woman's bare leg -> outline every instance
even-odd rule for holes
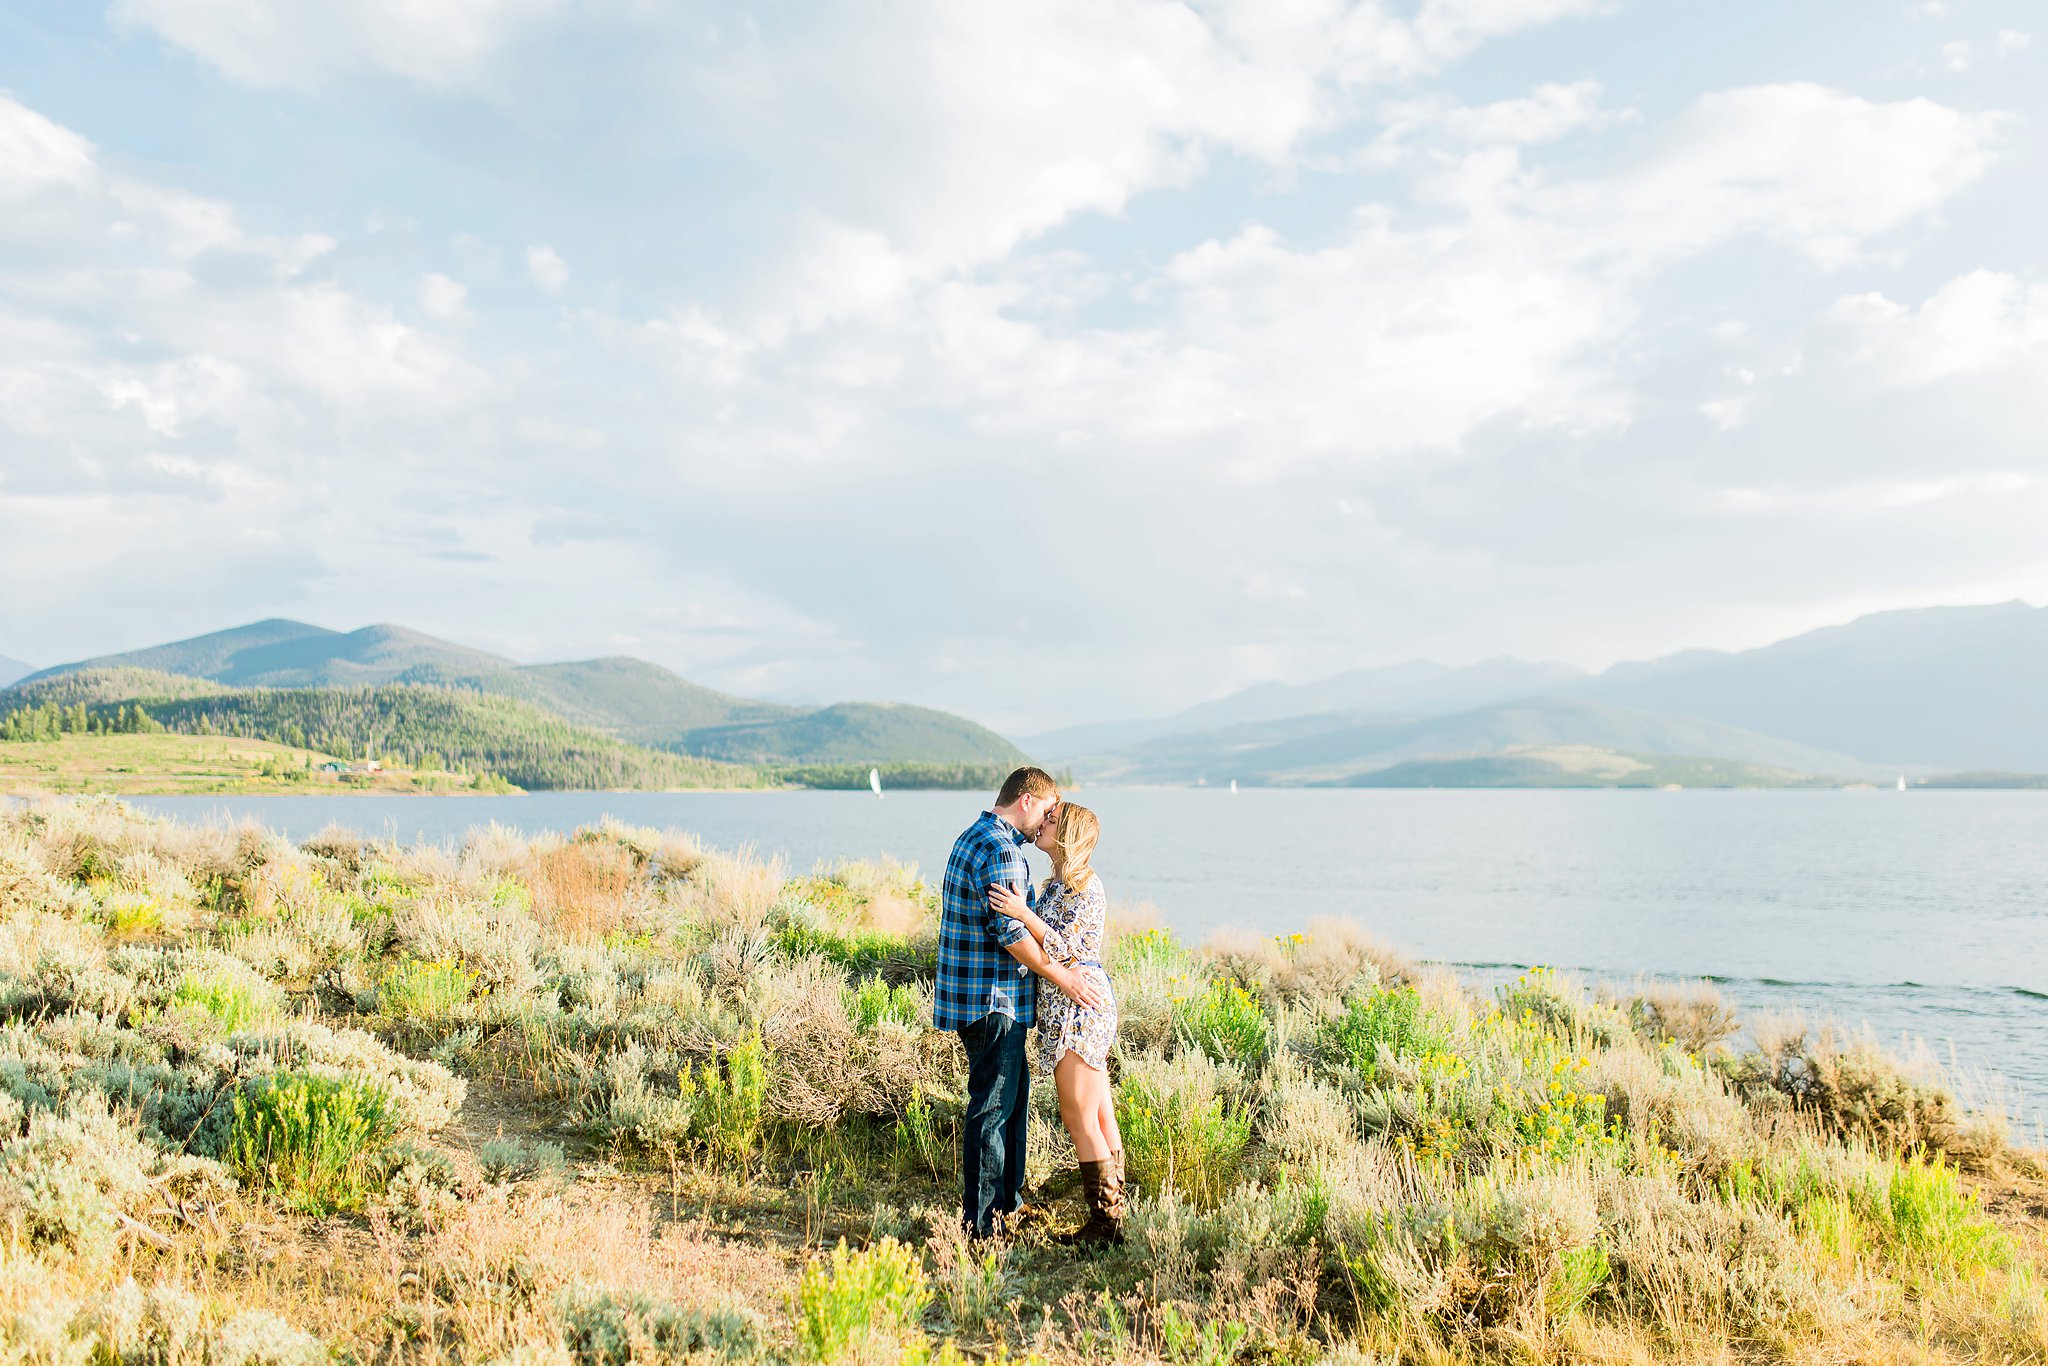
[[[1098,1106],[1097,1124],[1110,1154],[1122,1153],[1123,1145],[1120,1130],[1115,1117],[1112,1091],[1105,1072],[1101,1077]]]
[[[1078,1162],[1105,1161],[1111,1150],[1100,1127],[1100,1117],[1107,1089],[1107,1074],[1089,1066],[1070,1050],[1060,1056],[1055,1068],[1055,1080],[1062,1119],[1074,1143]]]

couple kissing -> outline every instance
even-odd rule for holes
[[[1092,810],[1064,801],[1054,780],[1041,769],[1026,766],[1008,775],[995,802],[954,841],[943,881],[934,1025],[959,1033],[968,1063],[967,1103],[963,1128],[963,1222],[971,1237],[989,1237],[1023,1222],[1031,1065],[1053,1077],[1062,1120],[1073,1142],[1089,1208],[1088,1220],[1064,1241],[1087,1245],[1121,1242],[1124,1207],[1122,1147],[1106,1067],[1118,1025],[1117,1007],[1100,957],[1108,901],[1090,863],[1100,826]],[[1033,844],[1052,859],[1051,877],[1034,889],[1022,846]]]

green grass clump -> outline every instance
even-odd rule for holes
[[[834,930],[792,920],[772,933],[769,943],[787,957],[819,956],[854,975],[875,975],[890,969],[900,972],[915,965],[919,957],[917,950],[906,937],[868,929]]]
[[[172,1017],[199,1018],[209,1022],[222,1033],[235,1034],[274,1015],[277,1003],[272,993],[256,983],[234,981],[214,974],[193,974],[181,980],[166,1003],[165,1014]]]
[[[1340,1058],[1369,1082],[1380,1077],[1383,1051],[1387,1060],[1449,1052],[1451,1044],[1443,1027],[1428,1014],[1417,991],[1409,987],[1378,989],[1347,1003],[1345,1010],[1323,1026],[1322,1037]]]
[[[388,973],[378,985],[378,1009],[389,1018],[433,1025],[451,1021],[469,1001],[480,976],[451,958],[431,961],[407,960]]]
[[[1271,1041],[1271,1026],[1259,998],[1241,984],[1228,978],[1213,978],[1202,993],[1175,1001],[1176,1022],[1183,1033],[1215,1061],[1238,1064],[1255,1063],[1265,1056]]]
[[[916,989],[908,984],[891,987],[878,977],[866,977],[857,986],[846,989],[849,1016],[860,1033],[871,1033],[885,1020],[911,1027],[919,1025],[924,1017],[923,1003]]]
[[[1142,1190],[1154,1195],[1171,1189],[1199,1210],[1213,1209],[1244,1174],[1241,1166],[1252,1132],[1252,1115],[1222,1095],[1203,1096],[1196,1088],[1172,1087],[1149,1077],[1132,1077],[1125,1083],[1117,1100],[1117,1114],[1124,1139],[1127,1170]]]
[[[247,1083],[235,1098],[225,1157],[230,1168],[246,1182],[277,1194],[288,1207],[311,1215],[360,1209],[371,1192],[378,1159],[399,1128],[394,1108],[382,1089],[357,1081],[301,1072],[261,1077]]]
[[[678,1074],[677,1107],[684,1118],[682,1128],[686,1144],[702,1149],[718,1161],[743,1169],[751,1165],[763,1134],[767,1088],[766,1051],[758,1031],[749,1036],[725,1055],[723,1068],[714,1060],[692,1067],[686,1063]]]
[[[1124,935],[1116,943],[1111,954],[1110,969],[1117,974],[1136,972],[1146,969],[1166,970],[1185,966],[1189,955],[1169,928],[1152,927]]]
[[[804,1360],[830,1364],[856,1360],[897,1360],[899,1354],[921,1353],[926,1341],[919,1322],[931,1296],[926,1273],[916,1251],[887,1236],[873,1246],[851,1252],[842,1238],[826,1262],[815,1262],[804,1271],[796,1296],[797,1342]]]

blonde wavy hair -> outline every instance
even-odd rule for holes
[[[1071,803],[1065,803],[1060,808],[1051,852],[1052,876],[1071,891],[1084,891],[1094,876],[1090,861],[1099,834],[1099,822],[1093,810]]]

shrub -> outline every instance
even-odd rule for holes
[[[149,1366],[180,1362],[197,1362],[204,1359],[203,1301],[174,1285],[161,1283],[144,1291],[131,1277],[106,1290],[89,1308],[79,1325],[97,1335],[104,1355],[119,1363]]]
[[[554,1143],[516,1138],[487,1139],[477,1148],[477,1162],[486,1180],[503,1182],[562,1171],[566,1164],[563,1149]]]
[[[1534,1107],[1518,1111],[1515,1122],[1520,1151],[1527,1155],[1546,1158],[1568,1158],[1588,1153],[1603,1154],[1619,1151],[1621,1125],[1607,1120],[1605,1095],[1580,1090],[1582,1076],[1591,1067],[1590,1060],[1559,1060],[1553,1067],[1546,1094]]]
[[[1531,969],[1496,990],[1496,996],[1502,1013],[1510,1019],[1528,1019],[1549,1036],[1560,1040],[1575,1040],[1584,1022],[1586,1001],[1583,994],[1570,979],[1561,978],[1554,969],[1540,966]]]
[[[1425,1010],[1419,991],[1406,986],[1375,990],[1346,1004],[1344,1012],[1324,1024],[1320,1035],[1325,1046],[1369,1084],[1379,1077],[1384,1067],[1403,1057],[1449,1051],[1447,1032]]]
[[[778,929],[769,938],[772,948],[790,958],[819,956],[851,974],[862,976],[886,975],[904,979],[918,970],[921,958],[915,946],[904,936],[865,929],[838,931],[792,920]]]
[[[163,928],[166,922],[164,907],[154,896],[146,892],[114,892],[100,899],[98,915],[110,934],[118,938],[151,934]]]
[[[624,1366],[630,1362],[663,1361],[699,1361],[707,1357],[732,1361],[749,1361],[763,1354],[766,1334],[758,1317],[744,1308],[718,1306],[707,1309],[690,1309],[644,1294],[623,1294],[578,1287],[565,1292],[561,1298],[564,1344],[578,1366]]]
[[[637,1044],[613,1054],[603,1063],[603,1084],[607,1092],[596,1119],[602,1128],[629,1135],[641,1146],[663,1152],[695,1151],[742,1168],[750,1165],[764,1127],[767,1087],[766,1052],[758,1033],[751,1034],[726,1054],[723,1069],[717,1060],[679,1066],[674,1096],[653,1095],[645,1075],[647,1056]]]
[[[329,1360],[329,1353],[320,1339],[297,1329],[275,1313],[260,1309],[250,1309],[237,1314],[221,1327],[208,1354],[212,1366],[321,1366]]]
[[[922,1001],[916,989],[910,985],[889,986],[879,977],[867,977],[858,986],[847,989],[847,1012],[858,1031],[871,1034],[885,1019],[912,1028],[920,1024],[924,1013]]]
[[[369,1195],[378,1157],[399,1128],[390,1101],[381,1089],[358,1082],[304,1072],[262,1076],[246,1084],[235,1098],[225,1154],[230,1167],[251,1184],[277,1193],[289,1207],[313,1214],[359,1209]]]
[[[896,1361],[903,1353],[921,1348],[925,1339],[919,1324],[930,1297],[926,1274],[915,1252],[890,1237],[859,1251],[849,1251],[843,1238],[831,1253],[829,1263],[814,1262],[805,1269],[796,1295],[797,1341],[804,1358],[821,1363]]]
[[[726,1055],[723,1073],[715,1063],[706,1062],[694,1074],[686,1068],[679,1079],[679,1093],[691,1104],[695,1118],[695,1130],[712,1154],[742,1167],[750,1162],[762,1131],[766,1083],[765,1052],[759,1033],[750,1036]]]
[[[1170,928],[1154,926],[1131,932],[1118,939],[1110,955],[1109,966],[1113,972],[1122,973],[1137,972],[1148,968],[1171,971],[1185,970],[1191,961],[1188,952],[1179,942]]]
[[[111,1254],[120,1221],[162,1200],[204,1207],[231,1187],[225,1175],[213,1162],[166,1153],[139,1135],[133,1122],[114,1113],[103,1096],[87,1094],[61,1113],[41,1108],[28,1114],[26,1132],[0,1143],[0,1227],[30,1250],[94,1265]]]
[[[1187,1077],[1184,1069],[1157,1066],[1129,1071],[1117,1099],[1117,1114],[1125,1145],[1128,1174],[1150,1195],[1174,1190],[1198,1209],[1214,1208],[1243,1175],[1242,1161],[1253,1126],[1249,1113],[1215,1090],[1214,1075]]]
[[[1215,1061],[1236,1064],[1255,1064],[1263,1059],[1270,1044],[1271,1025],[1258,998],[1234,979],[1213,978],[1202,993],[1176,1001],[1176,1019],[1183,1033]]]
[[[437,1026],[452,1021],[469,1001],[479,977],[451,958],[431,961],[407,960],[385,975],[377,989],[378,1010],[392,1019]]]
[[[1828,1026],[1812,1032],[1796,1021],[1781,1032],[1760,1030],[1759,1050],[1713,1061],[1739,1097],[1754,1109],[1787,1108],[1818,1123],[1824,1131],[1840,1139],[1864,1141],[1892,1153],[1924,1148],[1939,1149],[1966,1160],[1980,1161],[2002,1145],[1995,1126],[1972,1121],[1961,1114],[1952,1094],[1925,1070],[1910,1070],[1891,1057],[1868,1034],[1843,1038]]]
[[[241,1033],[252,1025],[276,1015],[279,1003],[275,991],[262,983],[230,980],[221,974],[190,974],[181,981],[169,998],[165,1012],[174,1017],[203,1017],[228,1034]]]
[[[1694,1055],[1706,1052],[1738,1031],[1739,1021],[1718,990],[1711,983],[1702,981],[1681,983],[1647,983],[1639,985],[1633,994],[1618,1002],[1637,1034],[1654,1045],[1670,1041]]]

